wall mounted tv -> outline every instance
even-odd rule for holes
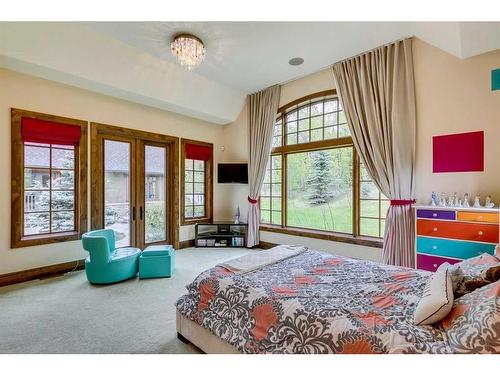
[[[218,163],[218,183],[235,183],[248,184],[248,163]]]

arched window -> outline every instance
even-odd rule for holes
[[[385,215],[388,202],[379,192],[360,163],[356,154],[345,115],[334,89],[299,99],[280,108],[274,127],[273,146],[262,189],[260,201],[261,222],[264,230],[273,230],[292,233],[331,232],[356,237],[361,236],[382,237],[385,223]]]

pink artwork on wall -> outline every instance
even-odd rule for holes
[[[445,135],[433,137],[433,173],[452,172],[471,172],[484,171],[484,131],[477,131],[466,133]]]

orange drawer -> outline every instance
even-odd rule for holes
[[[417,235],[436,237],[454,239],[476,241],[492,243],[498,243],[499,239],[499,226],[490,224],[481,224],[469,223],[419,219],[417,222]]]
[[[457,220],[462,221],[486,222],[489,223],[498,223],[499,221],[499,214],[494,212],[474,212],[462,211],[458,211],[457,214]]]

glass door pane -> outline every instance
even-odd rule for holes
[[[144,235],[145,243],[157,242],[166,240],[166,217],[167,207],[165,187],[166,185],[166,148],[157,146],[145,145],[144,154],[145,177],[144,194],[145,207],[144,228]]]
[[[105,139],[104,146],[104,228],[115,230],[116,243],[116,247],[120,247],[131,246],[131,237],[132,231],[130,210],[131,212],[131,145],[129,142],[117,141]]]

